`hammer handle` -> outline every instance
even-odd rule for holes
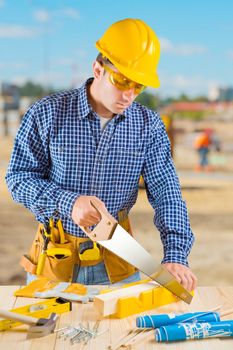
[[[35,318],[33,317],[20,314],[5,310],[1,309],[0,310],[0,316],[6,319],[8,319],[24,323],[30,325],[36,325],[38,321],[38,318]]]

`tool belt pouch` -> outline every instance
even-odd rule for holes
[[[110,279],[111,283],[115,283],[127,278],[136,272],[138,270],[133,266],[129,264],[129,263],[117,256],[113,253],[105,248],[103,254],[103,258],[108,275],[109,279]]]
[[[55,242],[49,241],[48,246],[48,250],[52,248],[63,248],[71,250],[71,255],[67,257],[63,258],[58,258],[51,256],[46,256],[44,267],[41,276],[45,277],[53,281],[67,281],[67,282],[72,280],[73,271],[75,262],[74,244],[69,241],[65,243],[61,244],[56,242],[59,238],[59,233],[57,228],[53,228],[54,232]],[[31,273],[36,274],[37,265],[39,260],[40,254],[42,253],[43,243],[43,238],[41,232],[43,225],[39,224],[39,226],[35,237],[29,252],[29,255],[24,255],[21,259],[21,265],[26,271]],[[69,235],[66,235],[66,239],[67,239]]]

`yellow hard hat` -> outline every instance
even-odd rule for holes
[[[160,85],[159,79],[156,71],[160,55],[160,46],[159,41],[155,33],[143,20],[127,18],[114,23],[109,27],[103,35],[96,43],[96,48],[101,52],[103,56],[107,57],[118,70],[129,79],[146,86],[159,87]]]

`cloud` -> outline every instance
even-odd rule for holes
[[[28,68],[28,64],[20,62],[0,62],[0,69],[23,69]]]
[[[81,65],[81,59],[87,57],[87,52],[84,50],[74,50],[74,52],[71,56],[71,57],[56,57],[51,58],[51,62],[52,66],[70,66],[68,67],[74,66],[72,67]]]
[[[48,22],[52,20],[52,18],[61,17],[67,17],[72,19],[79,20],[80,19],[80,15],[78,11],[76,9],[69,7],[59,10],[51,11],[49,11],[45,9],[38,9],[34,11],[33,16],[38,22]]]
[[[34,37],[38,35],[38,31],[33,28],[17,25],[0,25],[0,38],[30,38]]]
[[[75,19],[80,19],[80,15],[78,11],[76,9],[72,8],[65,8],[59,13],[63,13],[65,16]]]
[[[8,81],[11,80],[9,81],[13,84],[19,85],[20,86],[24,84],[28,81],[32,81],[31,79],[23,75],[22,76],[20,75],[14,75],[14,78],[10,79],[9,78]]]
[[[81,58],[86,57],[87,56],[87,52],[84,50],[81,49],[77,50],[77,56]]]
[[[53,70],[55,71],[50,71],[46,73],[41,71],[36,74],[32,75],[34,76],[28,75],[15,75],[10,79],[7,80],[11,82],[11,83],[19,85],[22,85],[28,81],[33,81],[31,82],[37,83],[44,86],[52,86],[58,89],[69,89],[73,87],[77,87],[84,83],[88,75],[85,73],[81,73],[74,77],[72,76],[72,72],[69,73],[71,74],[67,74],[67,72],[63,72],[57,71]]]
[[[36,10],[33,14],[33,16],[37,21],[42,22],[47,22],[51,19],[51,15],[47,10],[43,9],[40,9]]]
[[[207,50],[207,48],[203,46],[187,44],[175,44],[165,38],[160,38],[160,43],[162,52],[169,53],[179,56],[190,56],[198,54],[202,54],[206,52]]]
[[[232,60],[233,60],[233,50],[229,50],[227,54],[228,57]]]
[[[183,93],[184,93],[190,96],[204,95],[208,95],[209,90],[214,86],[219,86],[219,82],[212,80],[208,80],[201,76],[186,76],[182,74],[169,75],[162,73],[158,76],[160,76],[161,86],[158,91],[159,95],[160,93],[164,96],[178,96]]]
[[[75,63],[73,59],[69,58],[58,58],[60,59],[55,59],[52,63],[53,66],[70,66],[74,64]]]

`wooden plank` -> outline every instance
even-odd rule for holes
[[[68,326],[79,326],[80,322],[85,328],[89,325],[90,329],[94,329],[93,328],[99,318],[95,311],[93,307],[93,303],[89,302],[88,304],[74,303],[72,305],[72,313],[66,313],[62,315],[59,326],[60,328]],[[102,332],[108,329],[108,332],[105,332],[101,335],[96,338],[91,340],[84,346],[84,343],[71,345],[69,339],[65,340],[62,338],[57,337],[56,342],[56,350],[72,349],[79,348],[83,350],[91,349],[92,350],[103,350],[107,349],[110,342],[110,320],[106,319],[100,319],[100,323],[99,325],[98,332]]]
[[[65,350],[81,349],[84,350],[107,350],[109,345],[116,343],[122,336],[126,336],[129,331],[136,329],[136,315],[121,319],[102,319],[99,330],[104,330],[109,327],[109,332],[91,341],[85,347],[81,344],[70,345],[69,340],[58,339],[57,333],[45,337],[32,340],[27,340],[25,330],[27,326],[18,327],[18,331],[10,331],[0,334],[0,349],[39,350]],[[232,308],[233,302],[233,287],[199,287],[195,293],[192,303],[188,305],[183,302],[175,303],[157,308],[141,314],[149,314],[175,312],[205,311],[222,304],[222,311]],[[150,337],[145,339],[141,342],[132,346],[130,350],[198,350],[233,350],[233,339],[213,339],[195,340],[171,343],[156,343],[153,334]],[[73,303],[73,308],[72,312],[62,314],[59,322],[58,327],[62,327],[67,324],[76,325],[80,322],[85,324],[88,322],[92,328],[98,317],[92,303],[85,304]],[[9,309],[38,302],[38,299],[24,298],[17,298],[16,304],[12,293],[19,287],[6,287],[0,286],[0,306]],[[233,319],[233,315],[228,315],[223,319]]]
[[[0,292],[1,296],[0,301],[0,308],[8,310],[14,307],[14,303],[16,302],[16,296],[15,298],[14,293],[18,288],[19,290],[20,286],[0,286]]]
[[[19,290],[19,286],[0,286],[0,307],[3,309],[8,310],[13,309],[16,301],[16,296],[15,298],[14,293],[18,288]],[[0,332],[0,343],[2,346],[0,348],[7,349],[9,348],[7,347],[5,347],[1,344],[6,344],[5,342],[7,337],[8,337],[6,333],[4,332]]]

